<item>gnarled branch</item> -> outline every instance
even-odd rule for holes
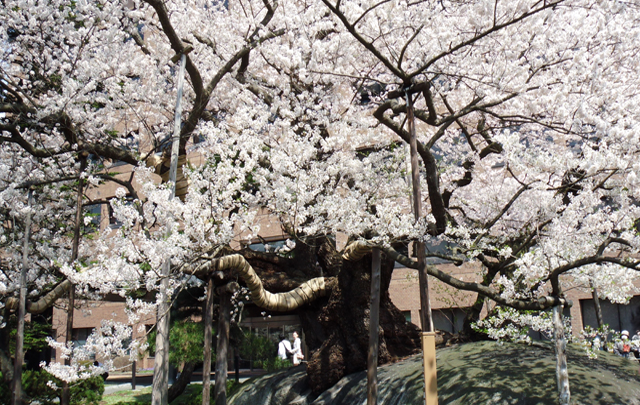
[[[195,267],[184,267],[183,272],[203,278],[208,274],[218,271],[230,270],[235,271],[240,275],[246,284],[250,291],[251,300],[259,307],[269,310],[282,312],[294,310],[321,297],[326,296],[329,289],[324,277],[314,278],[303,283],[292,291],[280,293],[272,293],[265,290],[262,282],[251,265],[246,260],[241,254],[233,254],[219,258]]]

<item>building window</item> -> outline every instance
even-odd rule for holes
[[[268,241],[249,244],[248,248],[255,251],[264,252],[272,252],[285,246],[285,240],[277,240],[275,241]]]
[[[85,345],[86,343],[87,338],[91,335],[94,329],[92,328],[74,328],[72,332],[72,340],[74,344],[75,347],[81,347]]]
[[[451,242],[440,240],[432,239],[425,243],[426,256],[425,263],[434,265],[441,264],[449,263],[452,261],[442,258],[428,255],[432,254],[437,254],[445,256],[456,256],[455,251],[457,245]]]
[[[608,324],[610,328],[618,331],[627,330],[633,335],[635,331],[640,330],[640,296],[634,296],[627,305],[614,304],[604,299],[599,300],[604,324]],[[580,306],[582,317],[583,327],[590,326],[597,329],[597,320],[595,312],[594,303],[593,299],[584,299],[580,301]]]
[[[151,331],[155,326],[156,325],[145,325],[145,329],[146,331],[145,336],[146,334],[147,339],[149,339],[149,335]],[[147,350],[148,350],[148,354],[149,358],[154,358],[155,356],[155,349],[154,351],[150,345]],[[155,348],[155,345],[152,347]]]
[[[441,309],[433,310],[432,313],[434,328],[438,330],[446,331],[453,334],[460,332],[463,328],[466,315],[466,308],[450,308],[446,309]]]
[[[112,229],[117,229],[121,227],[122,226],[122,222],[117,219],[114,214],[113,207],[110,205],[108,205],[109,215],[109,227]]]

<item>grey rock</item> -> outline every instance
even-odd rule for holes
[[[507,405],[545,405],[557,403],[557,393],[555,375],[555,358],[552,346],[540,342],[530,346],[519,344],[490,342],[486,341],[459,345],[437,350],[439,403],[444,404],[461,405],[476,404]],[[577,346],[568,345],[568,358],[572,405],[609,405],[613,404],[640,405],[640,378],[638,362],[621,358],[605,352],[600,353],[597,359],[589,359],[584,351]],[[304,367],[300,366],[247,381],[240,390],[230,398],[229,404],[236,405],[366,405],[366,372],[361,372],[348,375],[316,398],[311,393]],[[423,404],[422,356],[418,355],[394,364],[378,367],[379,405]]]

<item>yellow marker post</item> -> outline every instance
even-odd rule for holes
[[[428,276],[426,269],[425,252],[425,247],[423,241],[415,241],[414,248],[418,261],[419,282],[421,306],[422,340],[425,386],[425,397],[426,405],[438,405],[436,362],[435,339],[429,295]],[[421,194],[419,168],[412,96],[410,87],[404,91],[405,98],[407,106],[407,122],[409,127],[410,139],[410,149],[413,193],[413,209],[416,222],[420,220],[422,214],[421,209]]]

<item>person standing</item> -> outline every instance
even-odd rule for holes
[[[614,346],[614,353],[620,356],[625,358],[629,358],[631,350],[631,347],[629,339],[629,333],[626,329],[621,332],[621,339],[617,341]]]
[[[292,350],[293,354],[293,362],[294,366],[300,365],[302,358],[303,360],[304,356],[301,349],[301,341],[297,332],[298,331],[294,331],[293,334],[294,341]]]
[[[640,333],[637,332],[632,338],[631,341],[631,352],[633,355],[635,359],[640,359]],[[632,358],[631,355],[630,358]]]
[[[286,339],[284,335],[280,335],[279,337],[280,341],[278,347],[278,357],[283,360],[285,360],[290,359],[293,354],[293,353],[290,341]]]

